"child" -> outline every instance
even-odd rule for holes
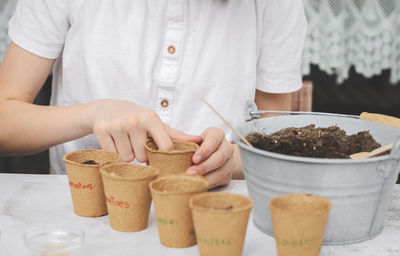
[[[148,137],[152,137],[161,149],[170,150],[173,146],[171,139],[181,139],[201,143],[201,147],[193,157],[194,166],[188,169],[188,173],[205,175],[213,186],[228,184],[233,175],[241,176],[242,169],[237,145],[229,143],[230,132],[200,99],[206,99],[226,118],[236,125],[244,121],[243,107],[246,100],[255,100],[260,109],[285,110],[290,109],[290,93],[301,88],[300,62],[306,26],[302,0],[96,0],[20,0],[15,13],[10,22],[9,35],[12,41],[0,68],[0,115],[2,122],[0,129],[0,155],[30,154],[50,148],[50,162],[55,173],[65,172],[62,162],[62,154],[79,149],[100,147],[106,150],[118,152],[123,160],[145,162],[147,158],[144,143]],[[31,104],[52,69],[53,79],[51,106],[39,106]]]

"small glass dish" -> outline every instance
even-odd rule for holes
[[[66,255],[70,256],[74,254],[83,244],[84,240],[84,232],[81,228],[70,225],[63,225],[55,224],[53,225],[46,225],[36,226],[29,229],[25,231],[24,236],[24,241],[25,245],[30,251],[32,255],[49,256],[53,256]]]

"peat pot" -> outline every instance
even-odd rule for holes
[[[370,239],[382,233],[386,211],[391,199],[392,190],[400,170],[400,129],[374,122],[339,116],[301,115],[289,115],[287,116],[277,116],[254,120],[241,124],[237,128],[242,135],[246,135],[252,132],[260,132],[269,134],[288,127],[299,127],[314,124],[318,127],[325,127],[337,125],[349,135],[367,129],[379,144],[385,145],[394,142],[394,147],[390,154],[362,160],[340,159],[323,159],[291,156],[269,152],[250,147],[243,143],[237,136],[233,134],[233,140],[239,145],[249,194],[254,201],[253,220],[256,227],[263,232],[272,236],[273,232],[268,204],[271,198],[284,194],[295,193],[306,193],[328,197],[333,205],[328,222],[324,240],[325,245],[349,244]]]

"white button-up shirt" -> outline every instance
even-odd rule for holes
[[[209,126],[223,127],[230,138],[230,132],[200,99],[205,98],[227,119],[236,126],[244,121],[244,101],[254,100],[255,89],[273,93],[284,93],[298,90],[301,86],[300,62],[306,26],[302,0],[20,0],[15,14],[10,22],[9,36],[15,44],[41,57],[57,59],[54,70],[51,105],[67,105],[88,102],[103,98],[108,98],[129,100],[157,112],[163,121],[172,127],[190,134],[199,134]],[[56,173],[64,173],[62,154],[79,149],[100,147],[92,135],[54,147],[50,151],[51,165]]]

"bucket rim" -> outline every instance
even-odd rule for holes
[[[380,156],[376,156],[371,158],[353,160],[355,159],[348,159],[322,158],[318,158],[298,156],[294,156],[271,152],[256,148],[252,148],[245,144],[241,140],[237,135],[233,133],[232,136],[232,142],[238,145],[240,149],[254,153],[258,155],[264,156],[272,158],[286,161],[303,163],[322,164],[352,164],[382,162],[382,161],[397,160],[392,154],[388,154]],[[310,117],[306,115],[283,115],[281,116],[277,116],[265,117],[260,119],[256,119],[242,123],[236,126],[236,128],[238,131],[247,124],[260,121],[264,119],[279,119],[298,118],[306,116]],[[354,119],[357,122],[365,122],[372,123],[375,125],[381,125],[385,127],[391,127],[384,124],[379,123],[366,120]],[[399,142],[400,144],[400,136],[392,142],[395,145]],[[346,117],[336,117],[339,119],[353,119]],[[323,117],[326,118],[331,118],[329,117]],[[393,146],[395,148],[398,146]],[[396,129],[392,127],[390,128]]]
[[[240,149],[254,153],[258,155],[266,156],[272,158],[277,159],[294,162],[310,163],[333,164],[340,164],[359,163],[363,163],[378,162],[392,159],[389,154],[365,159],[359,159],[355,160],[351,159],[344,159],[322,158],[304,157],[287,155],[278,153],[271,152],[256,148],[251,148],[239,140],[235,136],[232,141],[238,145]]]

